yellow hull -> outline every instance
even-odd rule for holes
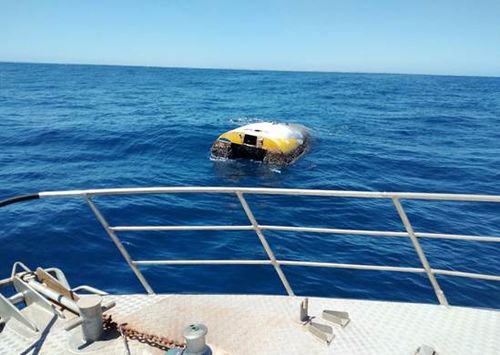
[[[293,125],[262,122],[243,126],[224,133],[220,135],[212,147],[212,156],[231,159],[244,158],[279,164],[283,163],[288,164],[302,154],[307,146],[309,139],[309,135],[305,127],[297,125]]]

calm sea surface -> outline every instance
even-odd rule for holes
[[[355,190],[500,194],[500,78],[214,70],[68,65],[0,64],[0,199],[14,195],[49,190],[112,187],[179,186],[241,186]],[[57,266],[63,269],[73,285],[85,283],[113,292],[143,292],[139,283],[81,199],[48,199],[21,203],[0,210],[0,278],[8,275],[13,262],[20,259],[30,266]],[[259,223],[361,229],[404,230],[390,201],[247,196]],[[136,224],[249,224],[234,196],[195,195],[98,197],[94,199],[112,225]],[[410,239],[268,231],[268,240],[280,259],[420,267]],[[290,167],[277,172],[253,162],[214,162],[209,159],[209,148],[218,134],[241,125],[262,120],[302,123],[311,129],[314,140],[311,151]],[[428,280],[421,274],[283,267],[296,294],[436,303]],[[254,232],[221,232],[121,233],[122,238],[135,259],[171,259],[262,258],[266,257]],[[285,293],[271,266],[147,267],[142,269],[157,292],[216,293]],[[490,235],[500,235],[500,204],[402,201],[416,231]],[[500,275],[500,249],[498,243],[489,243],[425,239],[421,241],[432,267]],[[500,283],[442,276],[437,278],[452,304],[500,307]]]

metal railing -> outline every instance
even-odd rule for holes
[[[430,200],[453,201],[500,202],[500,196],[456,194],[377,192],[291,189],[221,187],[155,187],[151,188],[124,188],[41,192],[37,194],[23,196],[0,202],[0,206],[33,198],[66,197],[83,197],[92,211],[148,294],[155,293],[138,267],[142,265],[270,265],[274,267],[288,295],[293,296],[294,292],[281,266],[293,266],[335,268],[380,271],[419,273],[425,273],[441,305],[448,305],[447,299],[438,282],[435,275],[444,275],[486,280],[500,281],[500,276],[431,268],[428,260],[419,242],[420,238],[446,239],[485,242],[500,242],[500,237],[434,233],[421,233],[415,232],[400,200]],[[263,225],[258,223],[245,197],[246,194],[312,196],[352,198],[383,199],[391,200],[405,228],[406,232],[369,230]],[[133,194],[173,194],[176,193],[200,193],[231,194],[236,196],[249,221],[250,225],[218,225],[144,226],[111,226],[93,201],[94,196]],[[379,237],[406,237],[410,239],[422,266],[423,267],[404,267],[356,264],[286,260],[278,260],[268,244],[264,231],[284,231],[374,236]],[[254,230],[267,255],[267,259],[259,260],[238,260],[228,259],[206,260],[133,260],[117,235],[117,232],[145,231],[249,231]]]

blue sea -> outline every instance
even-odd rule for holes
[[[500,78],[370,74],[185,69],[142,67],[28,64],[0,63],[0,199],[37,191],[114,187],[178,186],[237,186],[352,190],[500,194]],[[0,209],[0,278],[9,276],[12,264],[19,259],[32,268],[56,266],[64,270],[72,285],[89,284],[110,292],[138,293],[144,291],[82,199],[38,199]],[[252,196],[246,197],[259,223],[284,225],[405,231],[390,200],[361,200],[341,198]],[[96,197],[95,201],[112,225],[249,224],[234,195],[176,195]],[[397,238],[282,232],[265,232],[278,259],[421,267],[409,238]],[[306,295],[437,303],[433,290],[424,274],[293,267],[282,267],[297,295]],[[313,138],[311,150],[293,165],[277,170],[252,161],[210,161],[209,148],[220,133],[244,124],[262,121],[301,123],[310,128]],[[134,259],[264,259],[265,254],[254,231],[129,233],[119,234]],[[141,268],[156,292],[286,294],[271,266],[158,266]],[[477,203],[402,201],[416,231],[500,236],[500,204]],[[432,267],[446,269],[500,275],[500,249],[498,243],[420,239]],[[500,283],[447,276],[437,277],[451,304],[500,308]]]

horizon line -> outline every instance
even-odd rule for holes
[[[375,72],[353,71],[315,70],[284,69],[258,68],[233,68],[211,67],[195,67],[151,65],[137,64],[121,64],[99,63],[60,62],[51,62],[19,61],[4,61],[0,59],[0,64],[33,64],[56,65],[65,65],[98,66],[107,66],[145,68],[170,69],[208,70],[239,71],[259,71],[274,72],[297,73],[342,74],[361,74],[384,75],[404,75],[427,76],[460,77],[500,78],[500,75],[483,75],[461,74],[440,74],[418,73],[386,72]]]

